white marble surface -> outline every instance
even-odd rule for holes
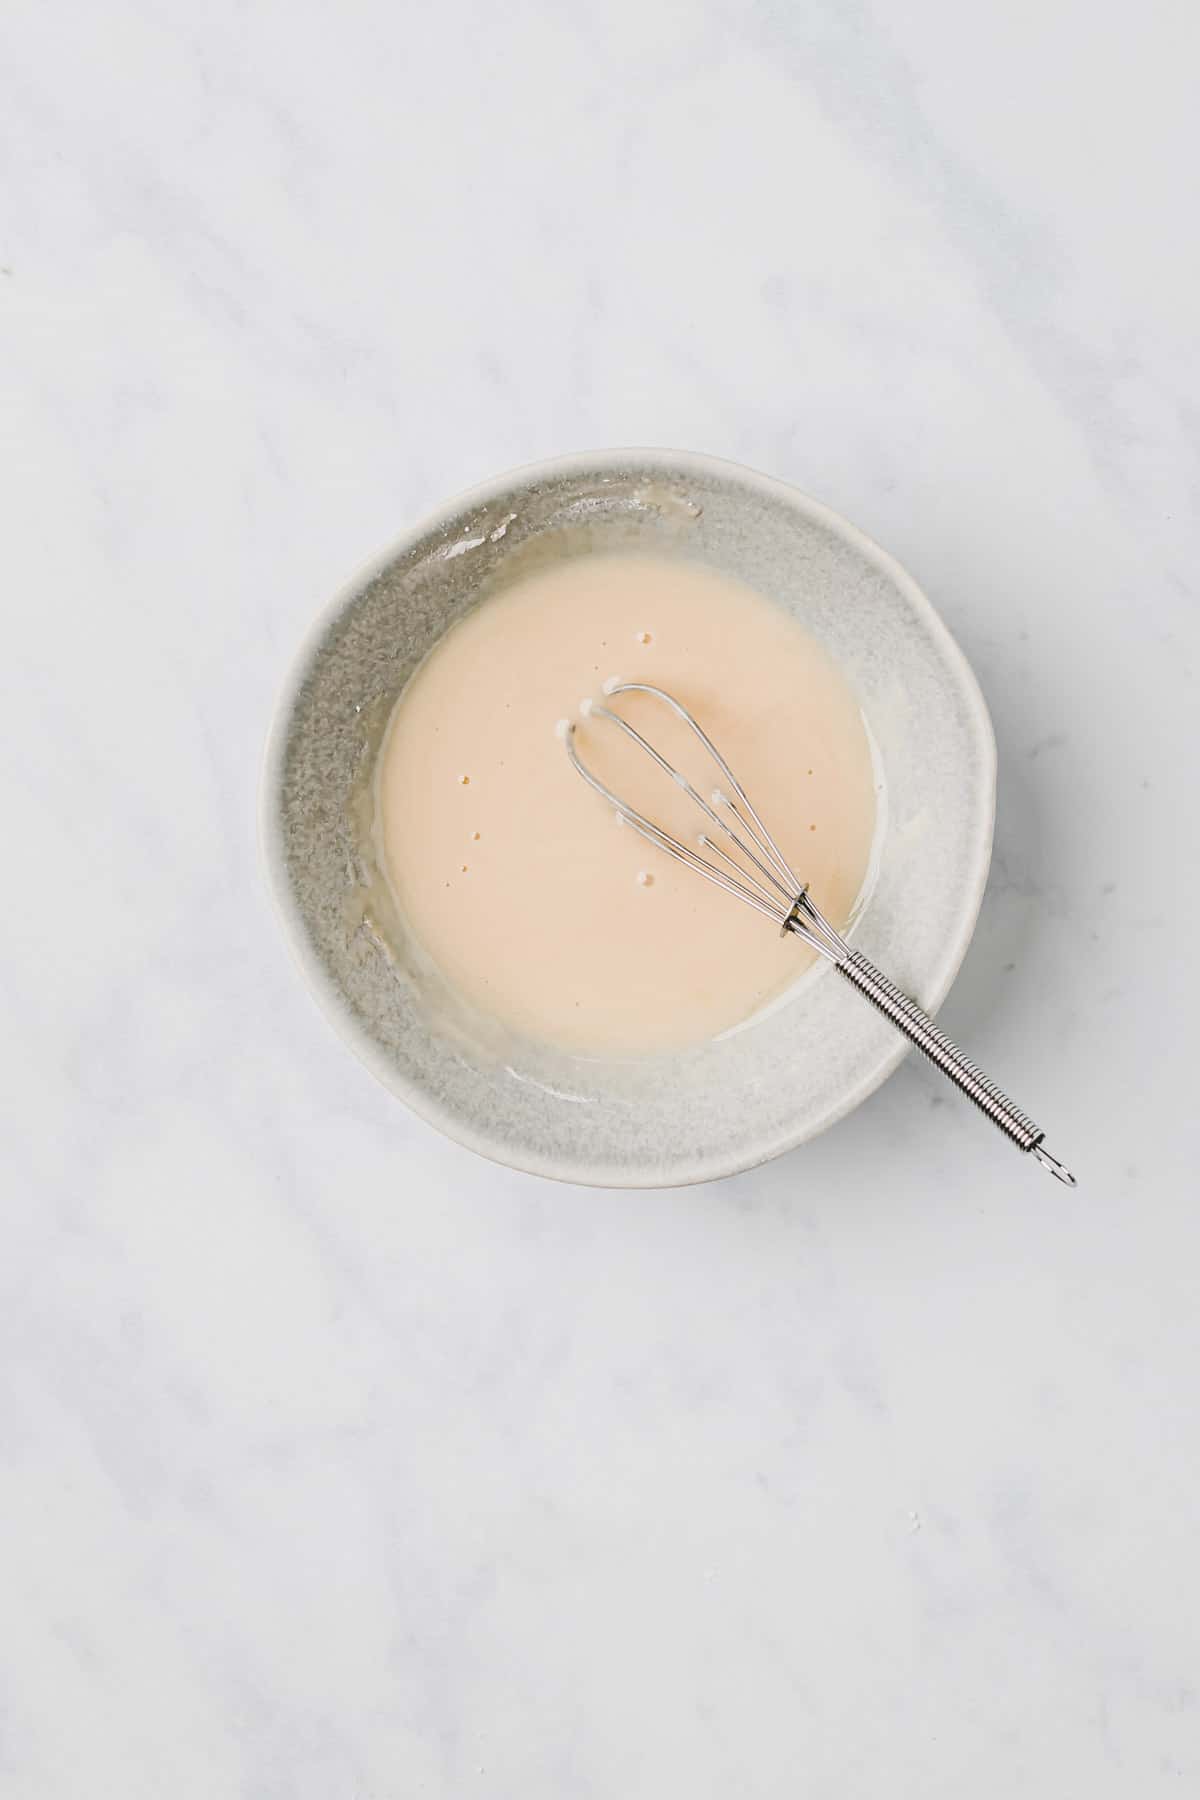
[[[62,8],[9,0],[0,22],[4,521],[4,1241],[0,1267],[0,1787],[6,1800],[394,1800],[486,1794],[524,1800],[1164,1797],[1200,1792],[1198,1192],[1194,1053],[1199,360],[1194,67],[1200,33],[1192,0],[962,7],[949,0],[550,4],[119,0]],[[913,567],[973,658],[995,716],[1001,760],[997,861],[977,940],[943,1016],[1079,1167],[1078,1193],[1059,1191],[910,1064],[855,1117],[798,1155],[726,1186],[642,1196],[559,1189],[481,1165],[408,1117],[340,1048],[296,982],[264,900],[254,835],[257,768],[270,705],[292,646],[327,593],[410,518],[477,477],[557,450],[627,442],[700,447],[788,476],[850,515]]]

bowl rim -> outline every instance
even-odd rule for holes
[[[482,1132],[406,1077],[363,1029],[314,949],[288,872],[278,803],[295,703],[333,626],[372,581],[413,546],[465,512],[486,507],[512,487],[592,470],[627,472],[631,463],[655,463],[663,473],[724,476],[802,513],[846,542],[891,580],[940,649],[962,695],[981,757],[982,802],[969,850],[971,878],[956,928],[924,982],[924,1007],[932,1016],[939,1010],[963,962],[975,930],[989,874],[994,833],[997,756],[994,728],[979,682],[963,650],[910,571],[857,525],[792,483],[730,459],[699,452],[649,446],[630,446],[566,453],[514,466],[447,498],[417,519],[356,569],[314,616],[289,660],[272,709],[262,757],[257,815],[260,857],[273,910],[294,963],[333,1030],[384,1087],[445,1136],[499,1166],[571,1184],[620,1189],[679,1187],[727,1178],[759,1166],[816,1137],[857,1108],[892,1075],[911,1047],[898,1033],[894,1044],[822,1113],[756,1147],[754,1153],[714,1154],[684,1170],[609,1173],[564,1166],[558,1160],[510,1150],[492,1133]]]

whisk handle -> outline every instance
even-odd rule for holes
[[[1075,1185],[1074,1177],[1043,1146],[1044,1133],[972,1062],[920,1007],[856,949],[836,965],[840,974],[880,1011],[902,1033],[1023,1152],[1032,1152],[1037,1160],[1068,1185]]]

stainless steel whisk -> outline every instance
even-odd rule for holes
[[[698,835],[701,855],[621,799],[584,764],[575,745],[575,724],[563,720],[560,728],[571,763],[586,782],[616,810],[617,815],[651,843],[778,924],[783,935],[794,934],[810,945],[897,1028],[1017,1146],[1068,1186],[1076,1186],[1073,1174],[1044,1147],[1044,1134],[954,1043],[913,1000],[900,990],[859,951],[851,948],[823,915],[793,871],[727,762],[689,710],[664,690],[650,684],[613,680],[604,684],[607,698],[638,692],[662,701],[688,726],[719,771],[725,786],[715,788],[707,800],[638,730],[611,708],[593,701],[582,702],[585,716],[609,721],[650,756],[663,772],[694,802],[714,830],[738,852],[735,858],[706,830]]]

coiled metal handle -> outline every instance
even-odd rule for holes
[[[1032,1154],[1059,1179],[1074,1187],[1075,1181],[1069,1171],[1043,1148],[1044,1132],[1009,1099],[1007,1095],[970,1060],[935,1022],[859,951],[853,949],[846,959],[835,964],[840,974],[867,999],[1021,1150]]]

